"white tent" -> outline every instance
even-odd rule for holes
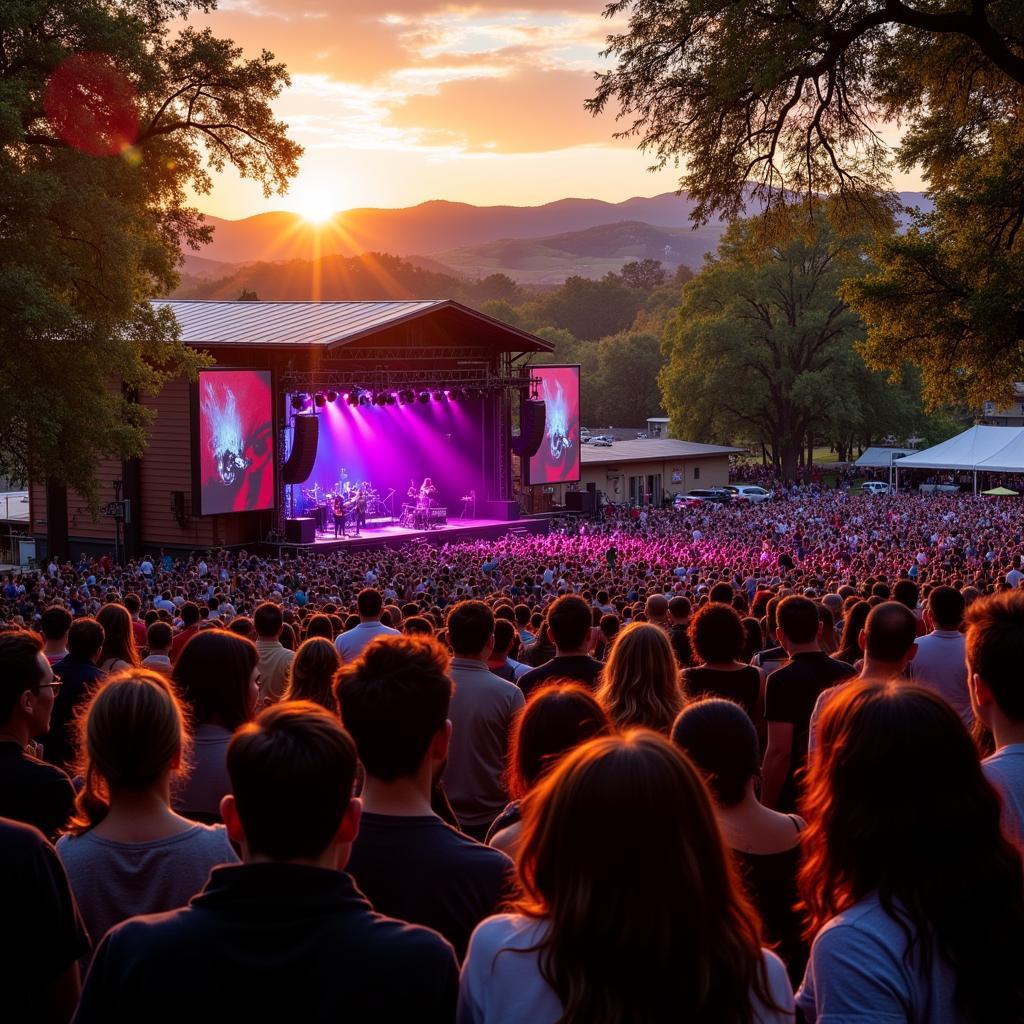
[[[883,468],[888,469],[893,461],[903,456],[916,453],[916,449],[910,448],[902,448],[873,446],[866,449],[856,461],[855,466],[865,468]]]
[[[1024,428],[977,425],[933,447],[895,460],[897,476],[901,469],[971,470],[975,475],[975,491],[978,472],[1024,472]]]

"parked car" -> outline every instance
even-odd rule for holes
[[[595,438],[591,438],[588,443],[592,446],[597,447],[609,447],[613,446],[613,442],[611,439],[604,437],[597,437]]]
[[[724,488],[695,489],[682,496],[685,505],[695,505],[703,503],[728,504],[733,501],[733,495]]]
[[[580,428],[580,437],[582,442],[586,442],[591,436],[591,431],[587,428]]]
[[[636,439],[649,439],[648,433],[642,431],[637,433]]]
[[[886,494],[890,493],[891,488],[888,482],[872,480],[862,483],[862,493],[871,495]]]
[[[727,485],[725,489],[729,492],[738,500],[747,501],[753,503],[757,503],[769,500],[774,496],[774,492],[761,487],[760,486],[739,484],[740,485]]]

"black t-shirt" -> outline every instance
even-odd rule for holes
[[[0,899],[7,936],[6,951],[0,959],[0,989],[3,993],[4,1020],[33,1021],[42,1013],[38,1000],[42,988],[54,982],[90,949],[89,939],[72,895],[64,868],[54,849],[38,830],[22,823],[0,818]]]
[[[702,697],[716,697],[730,700],[742,706],[747,713],[753,718],[757,712],[760,693],[760,674],[756,667],[748,666],[733,670],[722,670],[703,667],[686,669],[683,674],[684,691],[687,699],[692,700]]]
[[[855,674],[854,668],[847,663],[831,658],[822,651],[796,653],[790,661],[770,674],[767,679],[765,699],[765,719],[770,722],[792,723],[793,727],[793,741],[788,772],[777,802],[778,809],[789,812],[795,809],[798,793],[798,776],[805,764],[808,746],[809,721],[818,698],[824,690]]]
[[[350,1022],[449,1024],[454,1019],[459,969],[452,947],[437,933],[376,914],[345,872],[273,862],[215,867],[204,890],[183,909],[130,919],[109,931],[94,956],[75,1020],[77,1024],[181,1024],[221,1024],[225,1021],[331,1023]],[[410,861],[405,869],[414,874],[416,865]]]
[[[566,679],[580,683],[592,689],[596,687],[598,678],[603,668],[602,663],[587,655],[570,655],[568,656],[557,656],[520,677],[518,684],[526,696],[550,680],[559,679]]]
[[[0,816],[33,825],[51,840],[65,825],[72,814],[75,794],[69,777],[63,770],[42,761],[27,753],[14,741],[0,739]]]
[[[514,864],[504,853],[478,843],[431,815],[408,817],[363,813],[347,870],[378,913],[435,929],[452,943],[460,960],[464,957],[470,934],[482,919],[495,913],[510,884]]]
[[[689,668],[693,663],[693,654],[687,625],[677,624],[672,625],[669,634],[670,641],[678,664],[681,669]]]
[[[51,717],[50,730],[42,739],[46,761],[63,768],[74,760],[76,753],[74,739],[74,719],[80,704],[90,696],[93,690],[106,674],[90,660],[73,659],[70,655],[53,665],[54,674],[61,679],[63,685],[56,696]]]

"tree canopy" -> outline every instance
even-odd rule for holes
[[[172,22],[212,7],[210,0],[25,0],[0,6],[0,315],[0,346],[4,353],[4,372],[0,377],[0,473],[17,480],[52,478],[94,498],[96,468],[103,457],[131,457],[142,452],[148,418],[133,396],[158,390],[170,376],[194,371],[203,359],[179,343],[174,317],[153,311],[147,300],[174,287],[182,245],[201,245],[211,231],[187,200],[188,191],[209,193],[212,171],[228,166],[261,183],[266,194],[284,190],[302,152],[269,106],[289,82],[285,68],[267,51],[248,59],[231,41],[188,27],[172,31]]]

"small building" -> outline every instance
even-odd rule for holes
[[[668,433],[670,421],[668,417],[648,417],[647,422],[647,432],[650,439],[666,437]]]
[[[634,505],[661,505],[663,497],[707,487],[723,486],[729,482],[729,457],[746,449],[663,438],[619,441],[608,447],[583,445],[581,449],[581,478],[579,484],[557,484],[542,488],[548,497],[547,505],[565,505],[565,493],[573,490],[587,490],[590,484],[610,502]]]
[[[1001,406],[991,400],[983,403],[981,423],[985,425],[1005,427],[1024,427],[1024,383],[1016,381],[1013,385],[1013,399],[1008,406]]]

